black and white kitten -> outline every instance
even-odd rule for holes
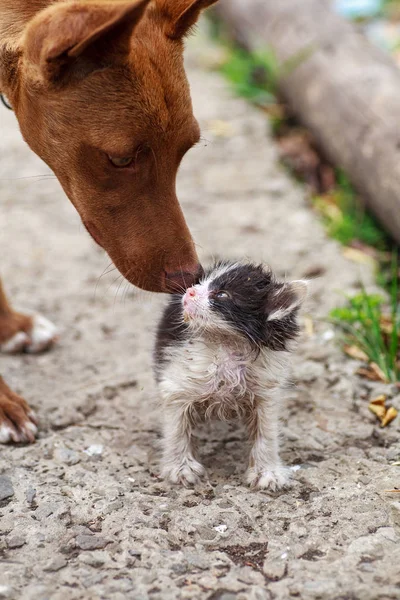
[[[304,280],[287,283],[278,282],[268,268],[248,263],[234,263],[222,262],[207,271],[199,284],[190,288],[182,295],[172,297],[165,311],[158,330],[155,352],[155,373],[163,404],[164,427],[162,465],[162,476],[174,483],[193,484],[206,472],[196,458],[190,439],[195,423],[213,417],[226,420],[239,417],[245,422],[252,445],[246,480],[252,487],[278,489],[288,483],[290,470],[281,465],[278,450],[278,418],[281,390],[287,379],[289,353],[293,342],[299,333],[297,318],[299,309],[307,294],[307,284]]]

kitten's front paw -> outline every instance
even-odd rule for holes
[[[200,482],[200,479],[205,476],[206,472],[203,466],[197,461],[195,459],[189,458],[178,464],[164,464],[161,474],[163,478],[174,484],[180,484],[185,486],[185,487],[194,485]]]
[[[272,491],[275,491],[291,485],[290,476],[291,476],[291,472],[289,468],[281,466],[277,466],[269,469],[259,470],[251,467],[247,472],[246,479],[251,488],[256,489],[268,489]]]

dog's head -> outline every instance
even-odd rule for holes
[[[54,3],[40,11],[27,23],[16,47],[5,51],[2,57],[1,90],[7,94],[17,115],[23,136],[29,145],[53,170],[93,238],[106,250],[123,275],[136,286],[153,291],[165,291],[177,285],[190,285],[196,277],[199,266],[195,248],[176,196],[175,180],[182,157],[199,139],[199,127],[193,115],[189,88],[183,66],[183,38],[199,17],[200,11],[217,0],[68,0]],[[37,5],[47,4],[46,0],[35,0]]]

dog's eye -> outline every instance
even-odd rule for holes
[[[228,299],[231,297],[229,293],[225,291],[220,291],[216,293],[214,297],[219,300],[223,300]]]
[[[108,158],[113,165],[118,168],[125,168],[131,165],[134,160],[134,157],[124,157],[122,158],[109,156]]]

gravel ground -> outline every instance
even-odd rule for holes
[[[355,291],[361,276],[368,286],[373,278],[367,268],[345,260],[338,245],[327,237],[308,205],[305,193],[282,169],[264,116],[231,94],[222,78],[206,68],[216,51],[199,37],[190,43],[187,62],[196,111],[205,139],[185,160],[179,178],[180,198],[205,264],[214,256],[251,257],[268,262],[279,274],[297,278],[317,274],[308,310],[314,319],[314,333],[304,334],[293,363],[294,384],[283,410],[282,455],[287,464],[296,465],[293,488],[282,493],[250,492],[243,483],[247,451],[240,428],[217,424],[199,432],[202,453],[211,481],[195,489],[172,488],[157,477],[158,413],[151,368],[153,333],[165,299],[124,287],[115,271],[100,277],[110,262],[90,240],[53,177],[23,178],[49,171],[23,144],[11,112],[0,110],[0,196],[3,218],[0,224],[1,270],[8,288],[16,304],[40,311],[62,327],[61,343],[48,355],[1,357],[1,375],[29,400],[41,418],[41,437],[34,446],[2,448],[0,460],[0,598],[31,600],[108,599],[162,600],[183,599],[233,600],[302,599],[394,599],[400,597],[400,496],[384,492],[399,484],[399,467],[390,464],[400,457],[399,418],[382,431],[368,410],[368,400],[384,390],[400,410],[398,388],[370,383],[353,375],[358,363],[343,359],[329,326],[321,320],[340,299],[340,291]]]

